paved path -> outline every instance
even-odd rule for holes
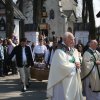
[[[47,82],[44,82],[46,81],[40,82],[35,80],[31,80],[31,84],[29,90],[25,92],[21,92],[20,90],[22,89],[20,89],[21,85],[19,84],[20,82],[18,75],[9,75],[11,76],[1,77],[0,78],[0,100],[46,100],[46,90]]]
[[[21,92],[21,87],[20,89],[21,85],[18,83],[20,83],[19,76],[17,75],[11,75],[4,77],[0,77],[0,100],[46,100],[46,91],[47,81],[44,81],[40,82],[35,80],[31,80],[31,84],[29,90],[25,92]]]

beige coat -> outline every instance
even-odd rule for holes
[[[53,95],[53,90],[54,86],[60,83],[64,84],[63,85],[65,100],[83,100],[81,84],[80,75],[79,71],[76,72],[76,67],[74,63],[70,63],[69,61],[71,58],[71,56],[63,51],[59,49],[58,48],[55,52],[55,53],[52,60],[50,71],[48,83],[47,88],[47,96],[49,99],[47,100],[51,100],[51,99]],[[77,59],[75,60],[79,61],[77,55],[78,55],[78,51],[77,53],[74,53],[74,55]]]
[[[94,66],[94,58],[92,54],[87,51],[86,51],[83,56],[82,65],[81,72],[81,76],[83,80],[88,77],[89,77],[89,80],[90,86],[92,90],[93,91],[97,91],[95,92],[99,91],[100,93],[100,81],[98,73],[97,68],[98,67]],[[100,60],[100,53],[97,51],[95,52],[94,53],[96,60]],[[100,65],[98,65],[99,71],[100,73]]]

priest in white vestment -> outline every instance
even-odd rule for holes
[[[70,53],[69,48],[73,46],[74,42],[74,37],[72,33],[68,32],[66,32],[63,39],[64,41],[61,45],[55,52],[53,56],[53,58],[51,64],[49,76],[47,88],[47,94],[48,100],[83,100],[82,91],[81,81],[80,76],[80,63],[78,53],[79,52],[75,49],[74,48],[72,53],[71,51]]]
[[[96,40],[91,40],[90,42],[89,49],[84,53],[82,63],[81,72],[81,76],[83,81],[83,85],[86,96],[86,100],[100,100],[100,54],[96,49],[98,44]]]

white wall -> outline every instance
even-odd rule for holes
[[[81,41],[85,46],[87,44],[88,40],[89,32],[87,31],[76,31],[75,33],[76,45],[78,42],[78,40],[82,40]]]
[[[6,32],[4,31],[0,31],[0,38],[4,38],[2,39],[6,38]]]
[[[70,11],[70,10],[75,12],[76,14],[76,2],[73,0],[61,0],[62,10],[65,11]],[[73,12],[70,16],[71,17],[67,19],[66,29],[65,29],[66,31],[68,27],[71,27],[73,32],[73,24],[75,21],[75,16]],[[68,16],[66,12],[62,12],[67,16]]]
[[[49,25],[50,25],[49,36],[52,36],[51,32],[54,31],[55,31],[56,36],[60,36],[60,35],[64,34],[65,28],[65,20],[62,16],[61,18],[61,14],[59,4],[59,0],[46,0],[44,4],[44,5],[46,8],[48,14],[48,18],[46,20]],[[49,14],[51,9],[55,10],[54,11],[55,17],[54,19],[49,19],[50,14],[49,16]]]
[[[18,19],[14,19],[15,29],[14,30],[14,34],[18,40],[19,42],[19,20]]]
[[[75,12],[76,8],[76,2],[73,0],[61,0],[61,2],[63,10],[74,10]]]
[[[32,42],[30,43],[34,42],[36,46],[38,43],[38,39],[39,33],[37,32],[25,32],[25,37],[30,41]]]
[[[18,40],[19,42],[19,20],[18,19],[14,19],[15,29],[14,30],[14,34]],[[0,31],[0,37],[5,38],[6,38],[6,31]],[[3,18],[6,20],[6,18],[4,16]]]
[[[25,20],[25,24],[28,24],[33,23],[33,0],[24,0],[23,5],[23,14],[25,15],[26,19]]]

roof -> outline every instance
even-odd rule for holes
[[[62,8],[62,13],[66,16],[68,17],[66,18],[75,17],[73,18],[77,19],[75,12],[76,12],[76,8],[77,4],[76,6],[77,2],[76,1],[78,0],[61,0],[61,5],[63,5],[59,8]]]
[[[13,1],[12,5],[13,4],[14,13],[14,17],[18,19],[26,19],[26,18],[22,13],[17,7]],[[5,0],[3,0],[2,1],[5,5]]]

